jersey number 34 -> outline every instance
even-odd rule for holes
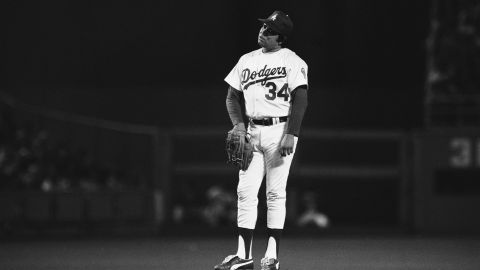
[[[265,84],[268,89],[268,93],[264,96],[269,100],[273,100],[277,98],[277,97],[282,98],[285,100],[283,101],[288,101],[289,97],[288,87],[287,83],[284,84],[281,89],[277,92],[277,88],[276,84],[272,82],[269,82]]]

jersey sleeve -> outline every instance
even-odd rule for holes
[[[291,56],[290,63],[290,71],[288,75],[288,86],[289,84],[291,90],[293,90],[299,86],[303,85],[307,85],[307,89],[308,87],[308,67],[305,61],[304,61],[300,58],[298,56],[294,55],[295,56]]]
[[[234,67],[230,72],[225,78],[224,80],[233,88],[240,91],[242,90],[241,85],[241,73],[240,75],[241,70],[241,66],[242,58],[240,58],[240,59]]]

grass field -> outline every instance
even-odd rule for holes
[[[158,270],[162,269],[175,270],[209,270],[226,255],[236,250],[236,243],[233,239],[221,238],[197,238],[193,239],[164,237],[114,238],[100,238],[75,239],[9,240],[0,242],[0,269],[31,270],[81,269],[86,270]],[[333,269],[363,269],[367,270],[412,269],[480,269],[480,238],[457,237],[381,237],[355,236],[351,237],[329,236],[310,238],[306,237],[296,238],[286,237],[281,244],[281,270],[318,269],[324,270]],[[263,254],[265,242],[262,236],[257,238],[253,248],[256,267]]]

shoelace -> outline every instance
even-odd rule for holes
[[[237,255],[228,255],[223,261],[222,263],[225,263],[229,261]]]
[[[274,263],[274,259],[272,258],[262,258],[261,262],[262,270],[264,266],[265,267],[269,267],[268,266]],[[265,268],[267,269],[269,268]]]

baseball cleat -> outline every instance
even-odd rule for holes
[[[219,264],[214,267],[214,270],[254,270],[253,259],[242,259],[240,258],[236,255],[229,255],[224,259],[222,263]]]
[[[277,259],[273,258],[270,258],[266,257],[261,260],[261,270],[279,270],[279,262]]]

